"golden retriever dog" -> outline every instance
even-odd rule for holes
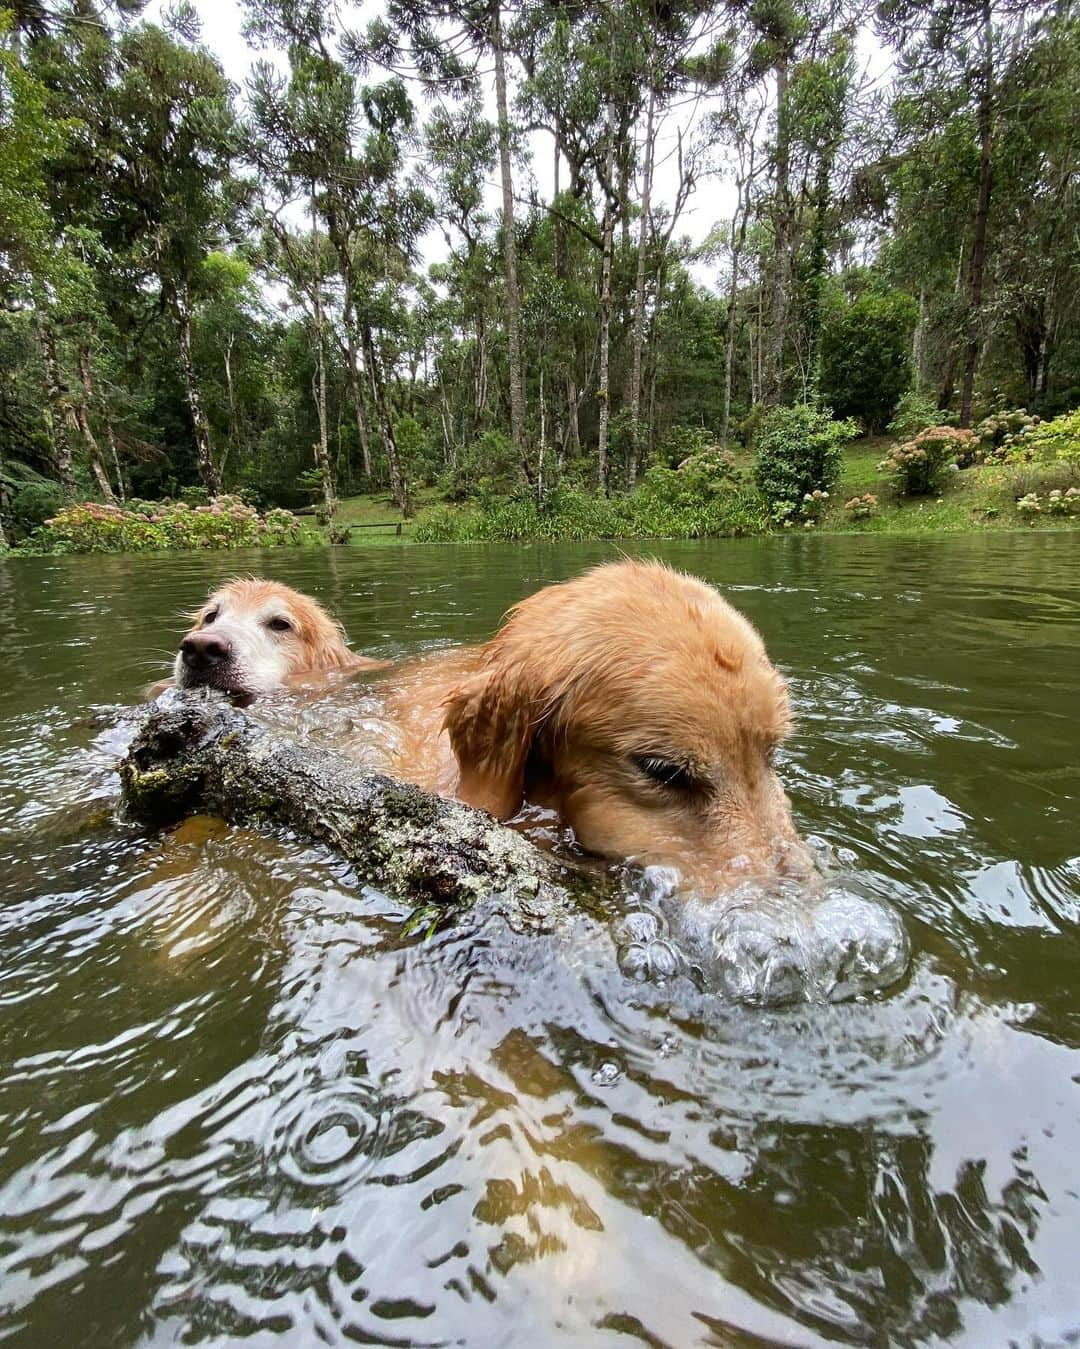
[[[584,849],[611,858],[675,866],[684,877],[707,881],[719,872],[808,874],[812,865],[792,822],[789,802],[773,768],[773,755],[791,727],[787,689],[752,625],[710,586],[658,563],[625,560],[600,566],[575,579],[545,588],[514,607],[495,637],[480,647],[430,655],[394,672],[386,682],[387,710],[402,733],[387,766],[396,776],[508,819],[526,804],[553,809]]]
[[[315,600],[277,582],[252,578],[237,578],[224,583],[191,617],[192,625],[180,643],[172,678],[151,686],[151,697],[168,687],[210,687],[246,701],[290,685],[326,679],[341,674],[380,668],[384,663],[355,653],[348,648],[343,630]]]
[[[808,875],[812,865],[794,827],[787,798],[774,770],[773,755],[791,727],[787,690],[754,627],[710,586],[658,563],[627,560],[601,565],[572,580],[544,588],[514,607],[493,639],[480,646],[432,653],[393,668],[348,651],[340,629],[315,602],[273,582],[233,580],[210,596],[182,641],[174,677],[179,687],[208,686],[251,699],[315,672],[384,670],[364,691],[377,700],[388,735],[375,756],[389,774],[510,820],[526,805],[553,810],[585,850],[609,858],[675,866],[683,877],[706,883],[721,872]]]

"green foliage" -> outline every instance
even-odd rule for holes
[[[903,440],[911,439],[922,431],[934,426],[945,424],[948,420],[948,414],[939,409],[936,402],[927,396],[914,390],[909,390],[900,396],[891,421],[886,428],[889,434]]]
[[[670,428],[663,438],[657,450],[657,460],[673,468],[677,467],[685,460],[710,448],[714,443],[715,437],[703,427],[677,424]]]
[[[130,500],[123,508],[89,501],[62,509],[35,533],[29,545],[31,551],[61,553],[134,552],[173,549],[214,549],[287,546],[301,542],[300,522],[288,511],[272,510],[263,516],[234,496],[221,496],[206,505],[191,507],[184,502],[167,503]]]
[[[1009,445],[1010,457],[1021,457],[1033,458],[1046,462],[1058,461],[1080,471],[1080,408],[1048,421],[1026,427],[1015,433],[1016,438]]]
[[[879,505],[879,500],[875,493],[865,493],[851,498],[844,502],[843,510],[848,519],[858,521],[869,519],[876,513]]]
[[[20,533],[29,534],[63,506],[63,497],[59,484],[40,479],[21,482],[11,492],[10,515]]]
[[[703,495],[689,490],[677,471],[654,467],[631,495],[609,498],[567,488],[556,489],[540,506],[532,496],[493,501],[487,508],[466,512],[445,510],[432,513],[416,530],[416,539],[422,542],[496,541],[622,539],[718,537],[760,534],[768,528],[768,512],[758,494],[726,482],[720,490]]]
[[[509,495],[520,487],[522,478],[520,462],[509,436],[500,431],[488,430],[459,452],[453,465],[442,477],[440,484],[444,497],[451,501],[462,501],[472,498],[487,501],[498,495]]]
[[[842,465],[842,445],[858,435],[858,426],[851,420],[834,420],[830,410],[799,405],[794,407],[773,409],[764,419],[756,443],[755,471],[757,484],[775,517],[781,519],[795,511],[809,493],[827,490],[838,479]]]
[[[73,119],[59,119],[49,114],[47,88],[20,63],[17,52],[6,45],[13,18],[11,11],[0,8],[0,294],[26,289],[31,278],[42,278],[51,275],[53,246],[52,225],[47,204],[48,177],[55,169],[55,162],[77,126]]]
[[[822,336],[822,395],[840,417],[857,417],[870,433],[884,428],[911,380],[910,355],[912,335],[917,318],[917,307],[909,295],[896,289],[882,293],[871,290],[828,318]]]
[[[972,431],[953,427],[939,426],[926,429],[910,441],[894,445],[878,466],[879,470],[892,480],[902,494],[912,496],[929,494],[940,490],[951,472],[955,471],[960,459],[970,455],[978,449],[978,438]]]
[[[1032,523],[1041,515],[1064,517],[1080,516],[1080,488],[1071,486],[1064,490],[1054,488],[1044,496],[1034,492],[1024,495],[1017,503],[1017,511]]]
[[[1038,415],[1029,414],[1024,407],[1012,410],[1002,410],[991,413],[974,428],[980,444],[978,454],[960,462],[961,467],[967,467],[970,462],[982,462],[988,459],[1005,459],[1026,449],[1026,443],[1019,442],[1040,423]],[[1033,452],[1026,457],[1033,457]]]

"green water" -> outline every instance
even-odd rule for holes
[[[602,931],[579,943],[455,927],[425,944],[400,936],[401,905],[355,883],[347,867],[319,848],[198,820],[158,839],[118,823],[100,709],[128,702],[166,665],[183,620],[210,583],[239,570],[270,574],[321,597],[361,648],[387,657],[487,635],[511,601],[612,552],[605,547],[336,550],[259,556],[0,560],[0,1340],[38,1346],[196,1343],[553,1345],[1061,1344],[1080,1338],[1080,830],[1080,539],[1057,534],[921,539],[861,538],[660,545],[650,550],[717,583],[755,621],[792,685],[799,727],[780,764],[801,830],[828,839],[865,886],[901,911],[916,955],[907,981],[866,1003],[757,1013],[624,979]]]

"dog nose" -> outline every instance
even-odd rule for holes
[[[228,660],[231,654],[231,644],[225,639],[212,633],[199,632],[190,634],[183,639],[180,648],[182,659],[185,666],[192,671],[205,671]]]

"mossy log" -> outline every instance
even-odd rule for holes
[[[363,769],[338,753],[300,744],[268,729],[216,693],[168,693],[151,706],[119,767],[124,808],[129,817],[160,827],[194,813],[214,813],[233,823],[267,823],[285,826],[329,845],[353,863],[361,878],[413,903],[421,913],[496,899],[503,914],[525,926],[548,926],[583,902],[599,903],[611,887],[604,876],[578,873],[485,813]]]

